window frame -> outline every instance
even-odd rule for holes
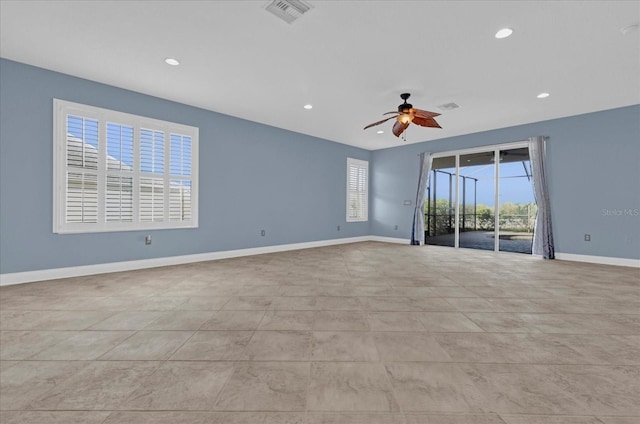
[[[198,228],[198,176],[199,128],[195,127],[67,101],[53,98],[53,232],[57,234],[87,233],[187,228]],[[98,168],[88,173],[97,175],[97,222],[67,222],[67,172],[86,173],[86,168],[72,168],[67,165],[67,117],[70,115],[96,120],[98,124]],[[188,179],[191,183],[190,213],[192,219],[181,221],[170,221],[171,179],[184,179],[184,177],[170,174],[171,137],[173,134],[191,137],[191,175]],[[113,124],[133,127],[133,146],[132,169],[129,175],[124,170],[109,169],[107,163],[107,124]],[[125,174],[132,177],[132,221],[107,221],[106,213],[107,176],[121,176]],[[164,181],[163,200],[164,220],[152,222],[140,221],[140,178],[160,178]],[[150,129],[164,132],[164,170],[163,174],[142,172],[140,150],[141,129]]]
[[[369,161],[347,157],[346,187],[346,222],[368,222],[369,197]],[[365,200],[366,206],[362,211],[362,216],[352,217],[350,215],[350,195],[352,192],[350,189],[351,176],[350,169],[353,167],[361,168],[365,169],[366,174],[365,189]],[[354,191],[358,193],[358,190]]]

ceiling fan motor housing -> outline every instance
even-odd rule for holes
[[[409,113],[411,108],[413,107],[412,104],[407,103],[407,99],[410,97],[410,93],[403,93],[399,96],[403,99],[404,103],[398,106],[398,112],[401,113]]]

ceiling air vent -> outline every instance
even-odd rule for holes
[[[438,106],[441,110],[445,110],[446,111],[455,109],[460,107],[459,105],[453,102],[449,102],[451,103],[446,103]]]
[[[311,5],[299,0],[274,0],[266,6],[266,10],[276,16],[288,23],[291,23],[296,20],[311,9]]]

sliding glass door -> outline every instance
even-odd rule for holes
[[[528,147],[502,150],[499,151],[499,168],[498,172],[499,178],[499,226],[500,230],[499,243],[499,251],[505,251],[532,254],[533,230],[537,208],[534,200]]]
[[[528,148],[525,142],[435,155],[428,188],[425,197],[425,236],[426,244],[511,252],[531,253],[533,226],[537,209],[533,196]]]
[[[493,209],[495,198],[495,168],[493,162],[493,151],[460,155],[459,181],[460,193],[459,247],[489,250],[494,250],[495,224]]]
[[[454,246],[455,240],[455,235],[456,187],[455,183],[456,173],[456,160],[455,156],[434,158],[432,164],[432,169],[429,179],[430,183],[425,196],[425,237],[426,243],[435,245],[446,246]]]

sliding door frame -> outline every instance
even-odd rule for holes
[[[433,158],[450,157],[455,156],[455,193],[454,244],[454,248],[459,248],[459,238],[460,200],[459,195],[460,189],[459,185],[460,173],[460,155],[479,153],[487,153],[492,152],[494,156],[494,182],[495,186],[494,201],[494,251],[499,253],[499,229],[500,209],[499,205],[500,185],[500,163],[499,159],[500,151],[521,148],[528,148],[528,140],[518,141],[477,147],[433,153]]]

